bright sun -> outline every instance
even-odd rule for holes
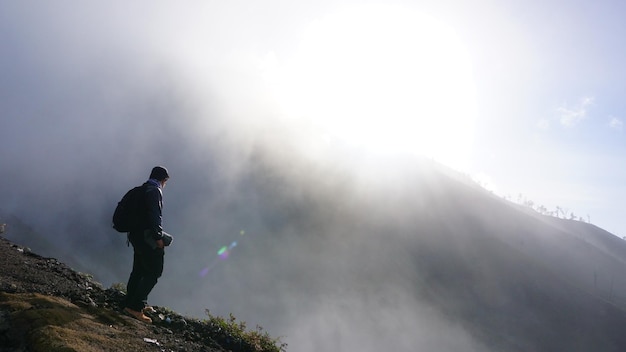
[[[277,91],[281,104],[286,107],[290,115],[305,119],[321,128],[331,137],[379,153],[409,152],[428,156],[457,169],[466,168],[472,144],[475,109],[474,89],[469,58],[462,44],[452,29],[428,16],[397,7],[385,6],[364,6],[333,13],[313,22],[303,36],[297,52],[282,68]]]

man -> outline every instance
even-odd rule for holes
[[[148,296],[162,275],[164,262],[164,247],[171,242],[171,237],[162,230],[162,191],[169,177],[168,170],[161,166],[157,166],[152,169],[149,179],[142,186],[142,193],[143,197],[140,203],[140,226],[129,233],[129,240],[133,247],[134,252],[133,265],[127,285],[127,295],[124,304],[124,311],[139,320],[148,323],[152,322],[151,318],[143,314],[153,309],[146,304]]]

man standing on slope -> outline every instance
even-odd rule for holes
[[[164,259],[164,247],[170,244],[172,238],[162,230],[162,190],[170,176],[164,167],[156,166],[152,170],[148,181],[142,185],[142,199],[139,210],[141,224],[140,229],[129,232],[129,240],[133,247],[134,251],[133,265],[127,285],[127,295],[124,304],[124,311],[139,320],[148,323],[152,322],[151,318],[143,314],[154,309],[147,305],[147,298],[161,276],[163,271]]]

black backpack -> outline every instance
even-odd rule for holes
[[[137,229],[141,224],[142,217],[141,210],[141,205],[146,191],[144,186],[137,186],[127,192],[123,197],[116,207],[112,220],[112,227],[119,232],[124,233],[130,232]]]

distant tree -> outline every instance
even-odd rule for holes
[[[537,211],[541,214],[544,215],[548,214],[548,211],[546,207],[542,205],[541,205],[537,207]]]
[[[557,219],[562,211],[563,210],[559,207],[561,206],[556,206],[556,208],[555,212]]]
[[[586,220],[584,217],[575,215],[574,212],[570,212],[569,209],[560,206],[556,206],[555,210],[548,210],[548,208],[543,205],[538,205],[534,202],[525,197],[523,194],[519,193],[516,200],[514,200],[514,197],[509,194],[502,196],[503,199],[521,205],[528,207],[534,210],[543,215],[552,216],[558,218],[573,220],[584,222],[591,223],[590,217],[588,214]]]

